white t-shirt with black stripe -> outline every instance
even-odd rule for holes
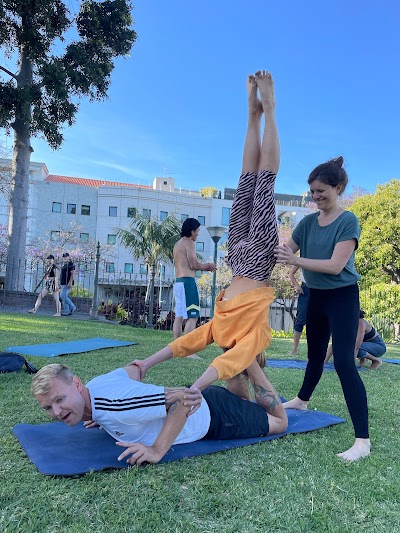
[[[122,367],[107,374],[101,375],[93,379],[86,385],[90,393],[92,409],[92,419],[98,423],[115,439],[124,442],[139,442],[148,446],[152,446],[163,428],[167,414],[165,403],[165,396],[164,387],[143,383],[130,379],[127,373]],[[174,442],[174,444],[193,442],[202,438],[206,435],[210,424],[210,412],[206,402],[203,398],[200,408],[192,415],[188,417],[184,427]]]

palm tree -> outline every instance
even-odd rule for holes
[[[160,222],[157,219],[135,213],[129,229],[116,229],[116,233],[122,245],[130,251],[136,260],[143,258],[149,270],[149,278],[146,296],[146,303],[149,302],[149,311],[147,327],[153,327],[154,291],[154,283],[158,265],[161,260],[173,262],[173,248],[175,244],[180,237],[180,232],[181,228],[179,223],[173,215],[168,215],[167,218]]]

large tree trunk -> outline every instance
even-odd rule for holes
[[[27,225],[27,220],[29,196],[29,172],[31,151],[29,127],[31,119],[31,106],[27,103],[22,105],[13,125],[14,133],[14,140],[9,217],[7,261],[5,287],[9,290],[23,290],[24,286]],[[21,68],[16,80],[19,88],[26,88],[32,84],[32,65],[22,47],[21,52]]]

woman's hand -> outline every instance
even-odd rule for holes
[[[287,244],[283,244],[276,247],[274,251],[274,254],[278,263],[280,263],[297,266],[297,262],[298,258],[299,257],[294,254],[292,249]]]

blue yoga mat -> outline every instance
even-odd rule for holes
[[[41,344],[21,346],[13,346],[4,349],[7,351],[12,352],[16,352],[23,355],[43,357],[53,357],[61,355],[79,353],[106,348],[111,348],[138,344],[135,342],[129,342],[103,338],[91,338],[87,339],[66,342],[47,344]]]
[[[383,362],[395,364],[400,364],[400,359],[388,359],[384,358],[386,359],[382,359]]]
[[[267,359],[266,367],[275,368],[288,368],[305,370],[307,365],[307,360],[287,359]],[[324,371],[335,371],[334,364],[330,362],[324,364]],[[357,370],[365,370],[365,368],[357,366]]]
[[[55,422],[39,425],[19,424],[14,427],[13,431],[30,459],[43,475],[73,476],[110,468],[114,469],[127,468],[125,460],[120,462],[116,460],[121,451],[115,444],[115,440],[103,430],[97,428],[85,429],[82,423],[72,428],[61,422]],[[317,411],[300,411],[288,409],[289,426],[287,432],[282,434],[258,438],[217,441],[218,440],[202,440],[187,444],[176,445],[171,448],[160,462],[165,463],[187,458],[245,446],[281,437],[290,434],[312,431],[343,422],[343,418]]]

